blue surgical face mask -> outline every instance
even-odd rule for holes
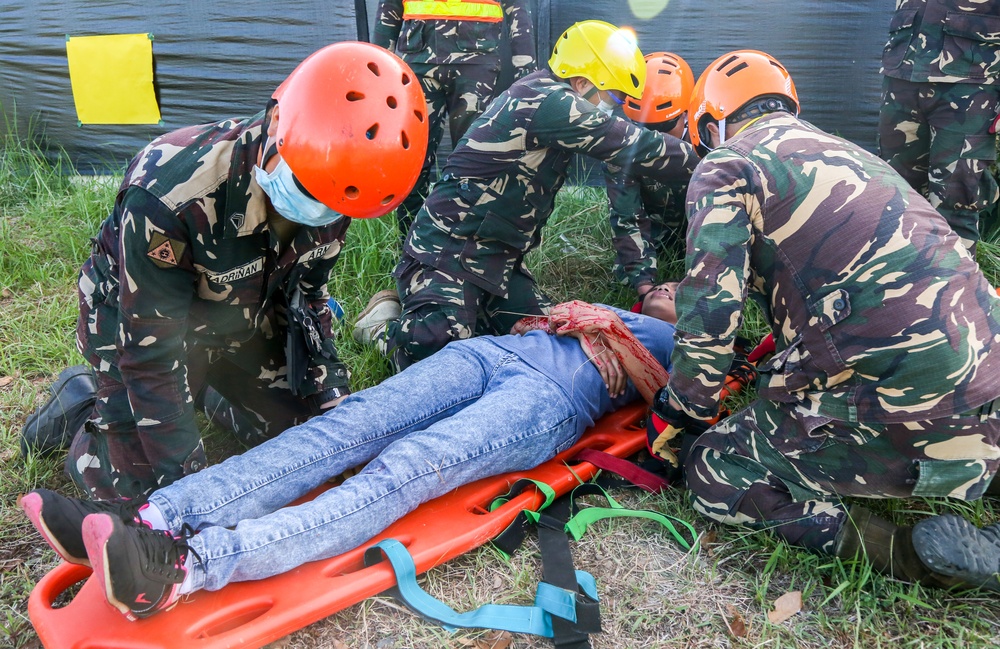
[[[256,180],[270,200],[273,207],[284,218],[292,222],[311,227],[319,227],[333,224],[344,216],[304,193],[295,181],[292,171],[281,157],[274,171],[270,173],[258,166],[253,167]]]
[[[616,104],[613,102],[601,99],[597,105],[598,110],[599,110],[606,115],[612,115]]]

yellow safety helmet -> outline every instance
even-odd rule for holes
[[[599,20],[589,20],[576,23],[568,28],[557,40],[548,63],[553,73],[560,78],[582,77],[590,81],[600,90],[617,90],[637,99],[641,97],[646,77],[646,65],[633,32]]]

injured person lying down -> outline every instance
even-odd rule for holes
[[[673,284],[662,284],[645,296],[640,314],[577,301],[556,305],[547,317],[526,318],[515,325],[511,335],[460,340],[377,385],[350,395],[341,405],[247,451],[150,493],[148,499],[83,501],[40,489],[21,496],[20,505],[46,542],[67,562],[92,566],[109,603],[132,620],[168,609],[185,595],[201,589],[218,590],[231,582],[261,579],[355,549],[419,505],[469,482],[494,475],[530,469],[570,447],[598,418],[641,397],[649,401],[665,383],[674,334]],[[361,471],[308,502],[287,506],[328,480],[363,464]]]

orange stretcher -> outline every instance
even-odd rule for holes
[[[234,583],[216,592],[198,591],[167,612],[132,623],[108,604],[88,567],[62,563],[40,580],[28,601],[29,618],[46,649],[124,649],[260,647],[396,585],[394,573],[387,561],[365,568],[364,549],[385,538],[395,538],[408,548],[419,574],[482,545],[503,531],[523,509],[537,509],[545,499],[535,488],[527,489],[492,512],[487,508],[518,479],[528,478],[549,484],[560,496],[599,471],[590,462],[569,463],[582,449],[595,449],[620,457],[629,457],[645,447],[645,429],[641,424],[647,407],[641,402],[601,418],[572,448],[529,471],[496,476],[471,483],[420,506],[359,548],[329,559],[305,564],[289,572],[263,580]],[[83,580],[87,580],[67,604],[56,601]],[[333,486],[328,484],[312,493],[311,497]]]

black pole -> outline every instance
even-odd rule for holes
[[[367,4],[366,0],[355,0],[357,39],[364,42],[370,42]]]

